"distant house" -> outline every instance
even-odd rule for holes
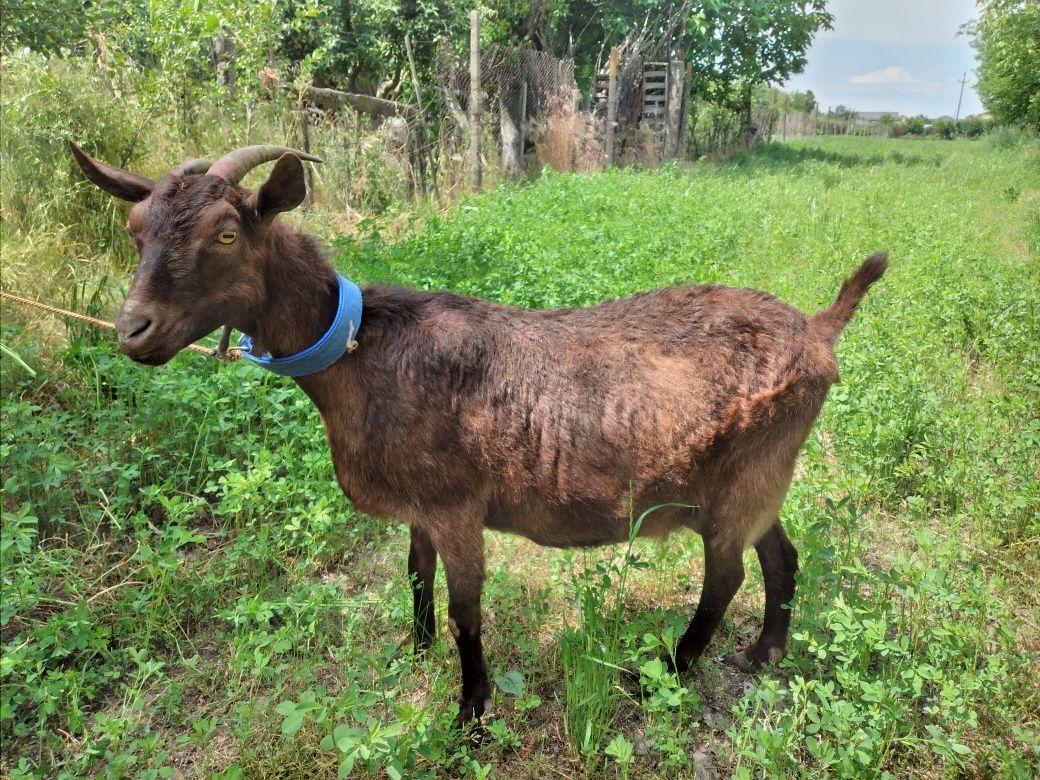
[[[858,126],[870,126],[878,124],[885,117],[889,117],[893,120],[897,120],[905,118],[902,114],[897,111],[884,112],[868,111],[854,112],[853,119],[853,123]]]

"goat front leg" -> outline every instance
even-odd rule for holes
[[[478,721],[490,703],[491,688],[484,661],[481,638],[481,593],[485,575],[482,531],[479,523],[474,530],[457,527],[449,529],[451,539],[436,539],[435,545],[443,561],[448,591],[448,624],[457,644],[461,664],[462,688],[457,724],[461,727],[474,720]]]
[[[413,526],[410,532],[410,547],[408,559],[408,573],[413,592],[413,650],[416,655],[422,654],[432,643],[436,634],[436,624],[433,594],[437,562],[437,554],[432,542],[425,532]]]
[[[213,352],[214,356],[222,360],[227,360],[232,328],[230,325],[224,325],[222,331],[218,345]]]
[[[729,544],[705,537],[705,573],[700,600],[690,625],[677,645],[675,658],[677,671],[684,672],[693,666],[699,659],[708,645],[717,627],[744,578],[742,551],[739,545]]]
[[[791,616],[789,605],[795,594],[795,578],[798,568],[798,553],[777,520],[755,546],[761,565],[766,593],[763,627],[758,640],[746,649],[731,654],[726,660],[744,671],[753,671],[765,663],[779,660],[783,657],[786,647]]]

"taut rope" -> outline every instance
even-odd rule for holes
[[[86,315],[69,311],[0,290],[0,297],[9,299],[18,303],[43,310],[53,314],[77,320],[108,329],[115,330],[115,324]],[[186,348],[198,353],[220,358],[225,361],[230,362],[238,359],[240,355],[237,348],[228,349],[223,357],[219,356],[215,349],[196,344],[189,344]]]

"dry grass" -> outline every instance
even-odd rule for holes
[[[530,136],[535,148],[536,158],[540,167],[548,166],[558,171],[575,171],[589,173],[602,169],[605,160],[604,131],[605,120],[601,120],[576,109],[570,100],[556,99],[550,102],[550,108],[547,118],[531,123]]]

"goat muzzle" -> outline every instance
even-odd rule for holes
[[[120,309],[115,325],[121,351],[129,357],[140,362],[152,362],[148,359],[154,354],[162,350],[163,345],[158,342],[162,339],[157,338],[162,331],[160,319],[151,306],[128,298]]]

